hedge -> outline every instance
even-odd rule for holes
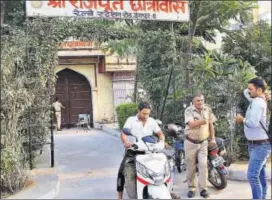
[[[128,117],[132,116],[137,114],[138,111],[137,104],[133,103],[125,103],[118,105],[116,109],[117,113],[117,116],[119,128],[123,128],[124,125]]]

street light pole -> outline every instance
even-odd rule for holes
[[[50,126],[51,140],[50,144],[51,158],[51,165],[52,169],[54,166],[54,139],[53,122],[54,116],[53,99],[54,95],[53,94],[53,84],[52,82],[53,78],[52,73],[54,72],[50,72],[49,89],[50,93],[49,96],[50,94],[50,108],[51,106],[50,113],[50,120],[51,118],[50,123],[51,121]]]
[[[52,94],[51,97],[51,114],[50,112],[51,120],[51,127],[50,125],[51,129],[50,127],[51,131],[50,129],[51,133],[51,140],[50,144],[51,154],[51,166],[53,169],[54,165],[54,142],[53,127],[53,117],[54,111],[52,105]]]

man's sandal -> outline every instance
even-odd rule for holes
[[[171,198],[174,199],[180,199],[182,198],[178,195],[174,193],[171,193]]]

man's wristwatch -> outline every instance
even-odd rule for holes
[[[243,122],[245,124],[246,119],[244,117]]]

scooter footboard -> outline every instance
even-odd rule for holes
[[[166,185],[164,184],[158,186],[154,185],[148,185],[148,191],[149,199],[171,199],[171,195]]]

